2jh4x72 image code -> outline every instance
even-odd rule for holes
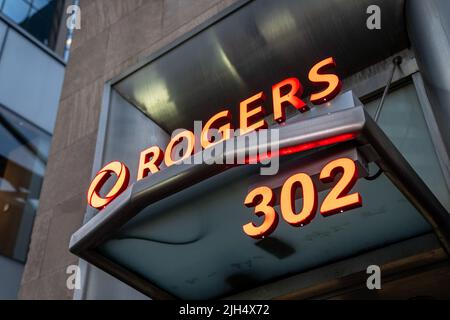
[[[270,309],[268,305],[231,305],[227,304],[220,306],[193,306],[188,304],[179,308],[179,315],[192,316],[194,315],[199,316],[205,316],[208,318],[214,315],[230,316],[239,315],[270,315]]]

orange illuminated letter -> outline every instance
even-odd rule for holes
[[[220,142],[226,140],[230,138],[230,132],[231,126],[230,122],[231,118],[231,114],[229,110],[221,111],[209,119],[202,130],[201,137],[201,144],[203,148],[207,148]],[[222,134],[222,139],[215,141],[210,141],[209,130],[212,128],[216,129]],[[223,125],[218,128],[212,126],[221,119],[226,119],[227,123]]]
[[[90,186],[87,195],[87,201],[89,205],[95,208],[100,209],[104,208],[108,204],[114,199],[122,193],[128,186],[130,174],[128,168],[122,163],[118,161],[115,161],[108,164],[104,167],[97,173]],[[116,174],[118,177],[116,182],[113,187],[110,191],[104,198],[100,196],[100,190],[112,174]]]
[[[188,130],[184,130],[171,139],[166,149],[164,160],[167,167],[180,162],[189,157],[193,154],[195,141],[195,137],[193,133]],[[185,138],[187,142],[187,146],[186,150],[181,158],[175,161],[172,158],[172,153],[174,146],[181,142]]]
[[[303,92],[303,88],[300,82],[297,78],[288,78],[272,87],[273,103],[274,119],[278,122],[285,122],[285,107],[289,104],[293,106],[301,112],[304,112],[308,110],[307,105],[299,98]],[[282,94],[282,89],[285,89],[288,85],[290,88],[289,92]]]
[[[322,215],[327,216],[340,212],[362,206],[362,200],[360,194],[357,192],[351,194],[347,194],[354,186],[358,178],[358,174],[355,162],[351,159],[347,158],[339,158],[328,163],[322,170],[320,174],[320,180],[325,183],[329,183],[333,181],[336,175],[340,172],[342,172],[342,176],[337,183],[331,190],[329,194],[325,198],[321,206],[320,211]]]
[[[265,113],[263,106],[259,105],[250,110],[248,109],[250,105],[254,105],[258,102],[262,102],[264,99],[264,94],[265,93],[261,92],[245,100],[240,103],[240,135],[243,135],[254,130],[262,129],[267,128],[267,122],[263,119],[253,123],[254,124],[249,124],[249,120],[255,116],[259,115],[264,117]]]
[[[263,238],[273,232],[277,226],[278,222],[278,215],[273,207],[275,201],[275,197],[273,191],[267,187],[263,186],[255,189],[250,192],[247,196],[244,202],[245,206],[250,207],[255,207],[255,214],[259,217],[264,215],[264,221],[260,226],[256,226],[251,222],[243,226],[243,229],[246,234],[251,237],[257,239]]]
[[[161,170],[159,168],[164,156],[162,151],[158,146],[154,146],[141,152],[140,156],[137,179],[138,181],[146,177],[149,173],[153,174]]]
[[[342,86],[340,80],[336,74],[319,73],[321,69],[325,69],[331,67],[335,67],[336,63],[332,57],[328,58],[323,60],[313,66],[309,73],[308,77],[310,81],[314,84],[326,84],[327,88],[320,92],[312,94],[310,98],[311,103],[318,105],[326,102],[332,99],[337,96],[340,91]]]
[[[317,209],[317,204],[318,202],[316,189],[311,177],[304,173],[299,173],[290,177],[283,185],[281,193],[280,205],[282,215],[286,222],[294,226],[298,226],[308,224],[315,216]],[[297,188],[302,188],[303,208],[299,213],[295,213],[295,193]]]

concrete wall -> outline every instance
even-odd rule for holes
[[[90,181],[97,132],[98,120],[104,83],[190,30],[235,2],[237,0],[81,0],[81,30],[75,32],[70,61],[67,66],[65,78],[49,161],[42,192],[40,205],[33,232],[31,245],[19,295],[20,299],[71,299],[74,293],[66,288],[67,273],[66,266],[78,263],[78,259],[67,251],[71,234],[81,226],[86,208],[85,192]]]

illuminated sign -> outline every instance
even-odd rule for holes
[[[174,136],[163,151],[159,146],[153,146],[141,152],[138,165],[137,176],[138,181],[159,171],[163,163],[168,167],[180,163],[194,154],[196,136],[189,130],[183,130]],[[101,169],[94,178],[89,188],[87,200],[89,205],[98,209],[102,209],[127,188],[129,180],[129,173],[127,168],[123,163],[113,162]],[[297,78],[290,77],[272,86],[271,92],[272,96],[273,116],[274,120],[279,123],[285,122],[286,118],[285,107],[292,106],[303,113],[309,110],[308,105],[302,100],[303,86]],[[338,76],[333,73],[329,73],[325,70],[336,66],[334,59],[330,57],[321,61],[312,67],[308,75],[309,81],[313,84],[321,87],[319,91],[311,94],[310,99],[311,103],[318,105],[331,100],[337,96],[341,89],[341,82]],[[242,136],[254,131],[267,128],[269,124],[264,120],[265,110],[262,104],[266,98],[266,94],[262,91],[240,102],[239,126],[238,135]],[[201,148],[206,149],[228,139],[232,138],[231,132],[232,128],[231,121],[232,116],[230,110],[224,110],[211,117],[203,126],[200,137]],[[334,137],[291,148],[280,150],[277,156],[301,151],[351,139],[354,137],[351,133]],[[100,191],[112,172],[118,176],[118,180],[112,189],[104,198],[100,196]],[[175,146],[185,141],[186,147],[178,160],[173,157]],[[210,130],[215,129],[221,134],[221,138],[211,141]]]
[[[88,202],[92,207],[97,208],[102,208],[107,205],[121,193],[127,188],[129,181],[130,176],[128,168],[123,163],[116,161],[110,163],[105,166],[97,173],[90,186],[87,194],[87,198]],[[109,192],[105,197],[100,197],[100,191],[103,186],[112,174],[118,175],[117,181]]]
[[[362,200],[359,192],[348,194],[356,182],[358,177],[357,169],[354,160],[347,158],[340,158],[330,162],[321,170],[319,180],[325,183],[333,182],[338,173],[343,173],[338,181],[325,198],[320,207],[320,213],[324,216],[328,216],[354,208],[362,206]],[[281,214],[284,220],[289,224],[293,226],[303,226],[312,221],[316,213],[318,205],[318,193],[312,179],[308,174],[300,172],[289,177],[284,183],[281,190],[280,203]],[[255,207],[254,214],[260,217],[264,215],[264,221],[260,226],[256,226],[251,222],[243,226],[244,232],[249,236],[256,239],[264,238],[274,231],[277,226],[279,220],[278,215],[274,207],[276,197],[273,190],[266,186],[261,186],[252,190],[244,200],[244,204],[248,207]],[[295,205],[295,196],[297,189],[302,189],[303,207],[299,212],[296,212]]]
[[[87,198],[91,206],[102,210],[98,213],[88,208],[84,225],[71,236],[70,251],[84,260],[155,299],[218,299],[249,296],[265,285],[319,268],[377,248],[399,243],[430,231],[427,220],[436,232],[437,238],[448,244],[448,212],[369,114],[355,91],[342,92],[340,80],[389,57],[383,47],[354,45],[367,36],[350,34],[345,45],[316,28],[303,41],[296,41],[303,17],[308,15],[302,6],[291,0],[274,4],[270,1],[253,1],[237,6],[155,54],[105,84],[95,158],[96,170],[113,159],[115,170],[108,166],[93,175]],[[264,176],[262,170],[267,163],[277,161],[281,166],[274,176]],[[266,131],[278,133],[278,140],[260,141],[259,136]],[[253,154],[261,145],[270,147],[272,152]],[[242,155],[248,161],[229,163],[227,156],[238,158]],[[224,160],[222,164],[203,161],[207,157]],[[326,57],[316,55],[331,50]],[[240,137],[248,143],[239,146]],[[273,141],[278,141],[276,150],[272,149]],[[234,142],[235,148],[227,149]]]

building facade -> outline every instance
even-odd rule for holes
[[[80,0],[81,29],[75,31],[70,60],[67,66],[51,148],[19,295],[20,299],[120,299],[173,298],[200,299],[223,298],[297,299],[304,298],[343,299],[449,297],[450,267],[448,255],[450,196],[450,132],[447,124],[450,119],[450,68],[447,63],[450,57],[450,3],[444,0],[310,1],[146,0]],[[364,110],[365,123],[358,137],[359,146],[345,144],[363,155],[367,176],[360,176],[355,188],[363,197],[363,207],[325,218],[320,214],[308,225],[295,229],[282,222],[269,238],[256,241],[245,236],[239,227],[252,215],[241,206],[248,191],[259,182],[251,172],[238,168],[204,177],[191,171],[173,174],[168,169],[138,182],[138,160],[141,151],[153,145],[165,148],[175,128],[190,129],[195,120],[205,121],[226,106],[237,116],[239,102],[288,77],[299,77],[304,85],[310,68],[327,57],[334,57],[342,86],[341,95],[329,102],[332,107],[355,107],[340,114]],[[87,204],[86,193],[96,173],[114,159],[126,164],[131,172],[130,189],[99,213]],[[304,170],[343,150],[325,149],[323,154],[297,154],[290,160],[304,164]],[[382,268],[382,289],[371,290],[365,285],[370,265]],[[329,127],[323,135],[339,126],[333,114],[324,112]],[[79,286],[68,286],[72,265],[77,271]],[[299,113],[288,110],[286,124],[297,122]],[[311,95],[314,86],[305,85],[305,94]],[[299,119],[313,127],[313,118]],[[287,170],[289,163],[282,160],[281,167]],[[188,186],[189,178],[199,183]],[[320,189],[320,202],[326,196]],[[388,82],[390,90],[383,94]]]

